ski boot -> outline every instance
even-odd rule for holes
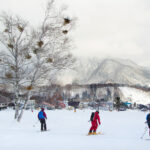
[[[97,133],[95,132],[93,132],[93,135],[97,135]]]
[[[88,135],[93,135],[92,131],[89,131]]]

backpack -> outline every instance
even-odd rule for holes
[[[148,114],[147,117],[147,122],[150,122],[150,114]]]
[[[41,110],[38,115],[38,118],[41,119],[45,118],[43,112]]]
[[[90,121],[93,121],[95,113],[93,111],[90,118]]]

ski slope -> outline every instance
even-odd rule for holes
[[[66,110],[57,110],[51,111],[46,110],[47,116],[47,126],[50,131],[44,132],[40,132],[40,124],[37,120],[38,111],[30,112],[32,111],[26,111],[20,124],[13,120],[14,112],[13,110],[6,110],[4,111],[0,111],[0,149],[3,150],[65,150],[125,150],[150,150],[150,139],[147,132],[143,139],[139,139],[143,133],[146,126],[144,123],[145,119],[147,113],[143,112],[135,111],[126,111],[120,112],[112,111],[114,112],[104,111],[100,111],[101,122],[101,126],[98,128],[98,132],[103,132],[105,135],[96,135],[86,136],[90,128],[90,124],[89,120],[92,110],[77,110],[77,112]]]
[[[120,89],[122,92],[124,96],[124,101],[129,101],[130,98],[131,100],[131,102],[134,103],[134,102],[138,104],[144,104],[145,105],[150,104],[150,96],[149,92],[145,92],[141,90],[136,89],[127,87],[120,87]]]

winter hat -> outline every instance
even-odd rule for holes
[[[44,108],[41,108],[42,111],[44,111]]]

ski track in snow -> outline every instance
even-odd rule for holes
[[[114,111],[113,112],[105,111],[100,111],[101,125],[96,132],[101,132],[105,135],[96,135],[86,136],[88,132],[91,125],[88,121],[90,117],[92,110],[87,110],[77,110],[77,112],[66,110],[58,110],[50,111],[46,110],[47,116],[47,128],[51,130],[48,132],[40,132],[40,124],[37,120],[38,111],[30,112],[32,111],[25,111],[23,118],[20,123],[13,120],[14,115],[14,111],[10,110],[0,111],[0,132],[1,150],[39,150],[43,149],[48,150],[48,149],[55,150],[93,150],[114,150],[150,150],[150,138],[147,132],[143,139],[140,138],[144,131],[146,126],[145,121],[146,116],[147,112],[133,111],[129,110],[129,111],[118,112]]]

